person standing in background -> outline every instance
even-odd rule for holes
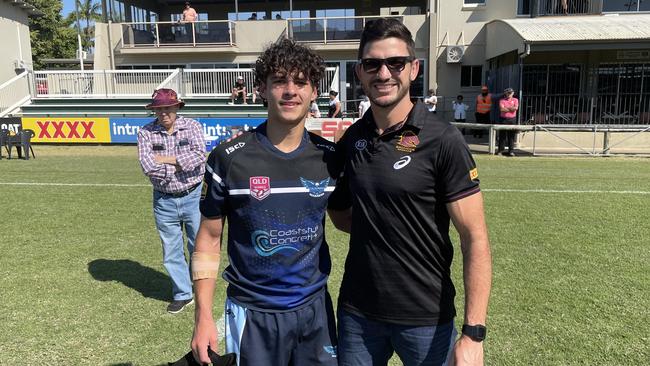
[[[428,97],[424,98],[424,103],[427,107],[429,111],[435,114],[436,113],[437,97],[435,94],[435,90],[433,89],[429,89],[428,93]]]
[[[469,106],[463,102],[463,97],[462,95],[458,95],[456,100],[452,103],[452,108],[454,112],[454,118],[455,122],[466,122],[466,113],[469,108]]]
[[[481,90],[481,94],[478,95],[476,99],[476,108],[475,115],[476,123],[483,124],[490,124],[490,120],[492,104],[492,98],[490,94],[487,86],[482,86]],[[483,134],[483,129],[479,129],[474,131],[474,137],[482,138]]]
[[[153,210],[156,224],[162,244],[163,254],[163,264],[171,279],[173,300],[167,307],[168,312],[174,314],[180,312],[188,305],[193,304],[192,285],[189,266],[184,253],[183,228],[187,239],[187,249],[190,256],[193,252],[195,241],[200,222],[199,203],[202,179],[205,170],[206,150],[202,125],[194,120],[177,115],[178,110],[186,104],[178,98],[176,92],[171,89],[159,89],[154,92],[152,102],[145,107],[154,111],[156,120],[142,127],[138,133],[138,155],[143,172],[149,179],[153,187]]]
[[[329,93],[330,100],[329,104],[328,113],[328,118],[340,118],[342,117],[341,108],[341,103],[338,98],[338,92],[331,90]]]
[[[366,95],[364,95],[362,96],[362,100],[359,104],[359,118],[363,117],[364,114],[369,110],[371,105],[369,99]]]
[[[517,123],[516,117],[519,106],[519,102],[517,98],[514,97],[514,91],[511,87],[504,90],[504,97],[499,102],[500,115],[502,124],[511,125],[516,125]],[[516,137],[516,130],[499,130],[498,148],[497,153],[502,153],[508,156],[515,156],[514,149],[514,144]],[[507,143],[508,147],[508,152],[504,152],[504,143]]]

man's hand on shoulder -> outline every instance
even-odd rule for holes
[[[483,343],[472,340],[470,337],[463,335],[456,341],[453,351],[451,363],[451,366],[484,366],[484,360]]]

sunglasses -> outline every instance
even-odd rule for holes
[[[371,58],[364,58],[359,61],[362,67],[365,72],[370,73],[377,72],[384,64],[392,72],[400,72],[405,69],[406,64],[412,62],[415,58],[411,56],[399,56],[395,57],[390,57],[385,59]]]

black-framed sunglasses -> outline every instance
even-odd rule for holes
[[[411,56],[397,56],[395,57],[390,57],[385,59],[371,58],[362,58],[359,62],[365,72],[369,73],[376,72],[384,65],[392,72],[401,72],[405,67],[407,63],[412,62],[415,58]]]

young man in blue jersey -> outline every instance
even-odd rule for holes
[[[336,335],[333,311],[326,285],[331,263],[324,234],[325,214],[329,196],[335,185],[336,173],[331,163],[335,147],[332,143],[306,131],[304,125],[311,103],[317,96],[317,85],[324,72],[323,59],[307,48],[285,38],[266,49],[256,62],[255,75],[261,97],[268,101],[268,120],[256,129],[218,147],[209,155],[200,206],[203,217],[192,258],[192,272],[196,296],[195,328],[192,343],[193,354],[199,362],[208,363],[207,348],[217,350],[218,336],[212,311],[215,282],[219,268],[222,230],[227,219],[229,265],[222,275],[228,284],[225,311],[225,334],[226,352],[236,352],[239,366],[337,365]]]

